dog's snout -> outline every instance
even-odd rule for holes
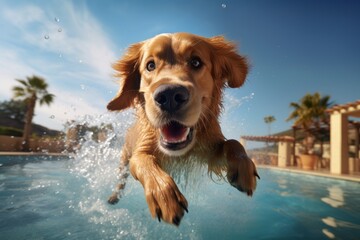
[[[163,110],[169,112],[173,112],[178,110],[188,102],[189,98],[189,91],[184,86],[176,85],[162,85],[156,89],[154,93],[154,99],[156,104]]]

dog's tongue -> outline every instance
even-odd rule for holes
[[[169,143],[176,143],[185,141],[190,130],[191,129],[177,122],[170,122],[170,123],[164,126],[160,129],[161,133],[162,136],[165,141]]]

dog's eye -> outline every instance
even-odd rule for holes
[[[198,57],[194,57],[190,60],[190,64],[193,69],[197,69],[196,70],[201,68],[203,64],[200,58]]]
[[[149,72],[155,70],[156,66],[155,62],[152,60],[151,60],[147,63],[146,68]]]

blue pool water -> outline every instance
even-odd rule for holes
[[[112,206],[105,203],[116,179],[116,173],[113,169],[117,164],[112,161],[106,164],[91,157],[92,163],[84,159],[61,157],[10,157],[0,156],[0,239],[208,239],[360,239],[360,184],[356,183],[266,169],[259,169],[261,178],[254,196],[250,199],[226,183],[212,181],[204,173],[196,182],[182,190],[189,202],[189,213],[185,215],[179,228],[152,219],[148,210],[141,185],[130,177],[123,197],[117,205]]]

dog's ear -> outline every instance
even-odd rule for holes
[[[113,111],[118,110],[122,110],[132,106],[139,93],[140,83],[141,76],[139,71],[139,67],[141,55],[141,48],[144,43],[137,43],[130,46],[127,51],[121,59],[112,66],[117,72],[114,76],[121,78],[120,88],[115,98],[110,101],[107,106],[107,109]]]
[[[208,39],[210,44],[211,44],[213,56],[212,55],[213,63],[213,68],[212,73],[216,80],[217,79],[226,80],[229,87],[233,88],[237,88],[243,85],[245,81],[248,71],[248,65],[247,61],[245,57],[239,55],[236,50],[236,45],[228,41],[222,36],[216,36]]]

